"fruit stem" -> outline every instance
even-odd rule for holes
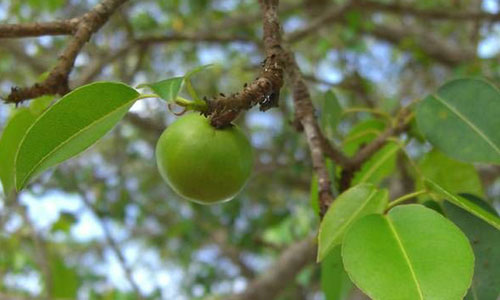
[[[181,97],[177,97],[175,101],[176,104],[185,108],[188,110],[191,110],[203,112],[207,110],[208,107],[206,102],[199,100],[192,101]]]

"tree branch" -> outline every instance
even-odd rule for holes
[[[11,103],[19,103],[25,100],[34,98],[48,94],[58,94],[63,95],[69,91],[68,82],[68,77],[73,67],[76,58],[81,49],[94,33],[102,27],[119,6],[128,0],[104,0],[98,4],[90,11],[77,20],[79,20],[72,38],[60,56],[57,64],[50,72],[47,78],[42,82],[26,88],[21,88],[13,87],[9,96],[7,97],[6,102]]]
[[[368,159],[385,145],[390,137],[397,135],[406,130],[412,117],[410,113],[409,106],[408,106],[401,109],[396,118],[395,124],[385,130],[378,136],[368,144],[360,149],[358,151],[349,161],[349,163],[342,169],[339,186],[339,190],[342,191],[346,190],[350,185],[355,172],[357,172]]]
[[[49,35],[69,35],[73,34],[76,30],[80,21],[79,17],[65,20],[49,22],[38,23],[16,24],[0,24],[0,38],[16,38],[33,37]]]
[[[308,238],[290,246],[283,253],[268,270],[264,272],[264,274],[257,278],[248,285],[244,292],[240,294],[234,295],[228,298],[228,300],[250,300],[275,299],[288,284],[293,281],[296,275],[308,264],[314,262],[316,255],[317,248],[313,238]]]
[[[256,80],[249,84],[244,86],[242,91],[226,96],[222,94],[214,99],[207,101],[208,105],[208,109],[204,113],[211,118],[211,124],[218,128],[223,127],[231,123],[238,115],[242,111],[250,108],[255,105],[259,104],[260,110],[264,111],[278,105],[279,96],[280,90],[283,84],[283,51],[281,47],[281,35],[278,14],[278,0],[260,0],[263,19],[263,40],[266,57],[259,76]]]
[[[321,133],[314,114],[314,109],[308,89],[303,79],[292,52],[288,51],[286,57],[287,66],[286,70],[290,83],[293,95],[296,117],[305,133],[311,154],[313,168],[318,177],[319,196],[320,204],[320,216],[322,219],[333,199],[333,195],[331,189],[331,183],[328,171],[325,164],[323,145],[326,140]],[[343,155],[338,160],[344,160]]]

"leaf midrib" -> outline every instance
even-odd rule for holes
[[[417,279],[416,274],[414,270],[408,255],[398,234],[390,218],[388,216],[385,218],[392,233],[403,255],[404,259],[407,263],[409,270],[414,281],[419,295],[419,299],[422,300],[424,299],[420,284]]]
[[[88,129],[88,128],[104,119],[105,117],[110,115],[129,104],[131,102],[137,99],[138,95],[137,96],[112,110],[105,114],[99,118],[93,121],[86,126],[76,132],[67,139],[55,147],[44,156],[40,160],[39,162],[32,167],[24,177],[22,181],[20,187],[24,186],[26,181],[41,164],[46,161],[48,157],[57,151],[76,137],[82,132]],[[17,161],[20,148],[22,147],[20,146],[16,154],[15,161],[15,165],[17,165]],[[38,118],[28,130],[28,133],[34,125],[38,122]],[[21,146],[28,135],[25,135],[20,143]],[[15,181],[16,179],[15,185],[17,190],[17,176],[15,176]],[[43,114],[39,118],[40,119],[46,114]]]
[[[436,94],[433,95],[436,100],[441,103],[446,107],[458,117],[461,119],[473,130],[488,144],[500,155],[500,148],[489,139],[477,126],[458,111],[455,107],[448,103],[438,95]]]

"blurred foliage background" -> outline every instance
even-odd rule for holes
[[[0,204],[0,295],[14,299],[203,299],[217,299],[242,290],[272,264],[288,246],[316,233],[319,221],[310,201],[312,169],[305,137],[292,126],[294,115],[289,89],[283,88],[279,108],[264,112],[254,109],[244,114],[236,121],[251,138],[255,151],[255,170],[245,190],[234,200],[222,205],[202,206],[185,201],[176,196],[161,179],[155,166],[154,145],[163,130],[175,118],[162,101],[151,99],[140,101],[117,127],[96,145],[81,155],[44,174],[12,203],[4,199]],[[371,9],[360,4],[300,38],[290,39],[290,45],[307,80],[320,118],[326,118],[325,92],[332,89],[344,111],[337,129],[325,133],[349,154],[366,142],[355,133],[377,134],[387,123],[386,114],[391,114],[404,104],[424,96],[449,79],[464,76],[484,76],[500,87],[500,26],[492,20],[427,17],[395,10]],[[255,77],[262,59],[260,10],[256,0],[144,0],[127,2],[89,42],[80,53],[70,78],[71,88],[97,80],[123,81],[133,86],[179,75],[201,64],[215,63],[216,67],[195,76],[194,85],[200,94],[209,96],[236,91]],[[449,189],[483,195],[497,206],[500,200],[499,167],[460,163],[445,157],[420,140],[415,130],[405,135],[407,154],[432,178],[439,180],[451,174],[454,178],[445,183]],[[55,63],[68,38],[64,36],[0,40],[0,95],[6,96],[12,86],[27,86],[42,78]],[[81,15],[97,4],[97,0],[2,0],[0,4],[0,23],[41,22]],[[293,0],[281,2],[281,19],[285,37],[290,37],[321,18],[323,13],[346,2],[335,0]],[[414,190],[413,168],[403,154],[392,155],[375,181],[390,189],[392,198]],[[464,11],[499,13],[500,2],[493,0],[405,0],[396,2],[421,10]],[[324,299],[320,286],[320,267],[312,264],[299,273],[281,294],[280,299]],[[0,104],[0,130],[15,107]],[[382,113],[373,115],[356,108],[375,109]],[[362,299],[360,293],[353,292],[352,299]],[[381,0],[375,3],[392,4]]]

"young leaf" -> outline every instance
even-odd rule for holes
[[[463,209],[449,203],[445,202],[443,206],[446,216],[450,219],[463,231],[468,238],[472,246],[475,256],[475,266],[474,275],[471,287],[465,299],[488,299],[495,300],[500,294],[500,268],[496,267],[500,265],[500,231],[495,229],[485,222]],[[469,194],[460,195],[480,206],[484,209],[498,216],[494,209],[481,199]]]
[[[430,95],[419,104],[416,113],[417,122],[421,131],[433,145],[448,155],[457,159],[468,162],[500,163],[500,106],[500,91],[495,87],[484,80],[474,79],[459,79],[446,83],[434,94]]]
[[[419,167],[423,175],[447,190],[454,193],[461,193],[466,192],[481,196],[483,195],[483,188],[478,173],[473,165],[455,160],[447,156],[436,150],[432,150],[424,156],[422,160],[419,163]],[[421,179],[417,181],[417,190],[423,188],[423,183]]]
[[[379,133],[383,131],[386,126],[384,122],[380,120],[374,119],[369,119],[358,124],[351,130],[345,138],[343,142],[343,148],[344,152],[348,155],[353,155],[362,145],[367,143],[377,137]]]
[[[338,99],[333,91],[330,90],[325,93],[324,98],[322,105],[321,126],[325,132],[330,136],[336,131],[337,126],[340,121],[340,119],[342,112],[342,108],[339,103]]]
[[[191,70],[184,75],[185,80],[189,80],[192,76],[198,73],[214,66],[213,64],[206,64],[208,65],[203,65],[195,68]]]
[[[326,300],[344,300],[348,299],[349,294],[353,287],[352,283],[344,269],[341,256],[341,250],[340,245],[335,247],[334,247],[321,263],[321,284]]]
[[[360,184],[349,189],[343,193],[335,200],[326,213],[320,226],[318,238],[319,243],[318,248],[318,256],[317,261],[323,260],[328,254],[334,246],[340,243],[344,233],[351,224],[361,217],[373,213],[382,213],[386,207],[388,202],[388,190],[377,190],[372,184]]]
[[[164,80],[153,83],[148,83],[137,86],[137,88],[149,87],[154,92],[162,99],[168,102],[174,102],[177,98],[182,86],[183,80],[184,82],[184,77],[175,77]]]
[[[356,173],[353,179],[353,185],[367,182],[377,184],[386,177],[392,174],[393,170],[395,169],[398,150],[400,149],[399,145],[393,142],[390,142],[381,149],[374,154],[363,166],[360,171]]]
[[[463,197],[456,195],[445,189],[436,183],[426,178],[424,181],[425,186],[431,191],[441,196],[446,200],[455,205],[463,209],[480,218],[491,225],[500,231],[500,218],[494,214],[482,208],[478,205]]]
[[[15,155],[18,149],[20,143],[27,130],[36,119],[36,115],[27,108],[21,108],[15,113],[7,123],[0,138],[0,179],[2,183],[4,192],[5,195],[9,195],[14,189],[15,159]]]
[[[125,114],[135,101],[139,94],[136,90],[124,84],[111,82],[99,82],[80,87],[67,94],[43,113],[28,130],[20,145],[16,156],[15,165],[16,173],[15,178],[17,191],[22,189],[33,176],[59,163],[80,153],[89,147],[111,129]]]
[[[386,215],[369,215],[360,219],[349,228],[343,239],[342,254],[344,266],[352,281],[372,299],[390,300],[411,299],[419,300],[430,299],[462,299],[471,283],[474,265],[474,257],[468,241],[464,234],[451,222],[438,213],[421,205],[401,205],[394,208]]]

